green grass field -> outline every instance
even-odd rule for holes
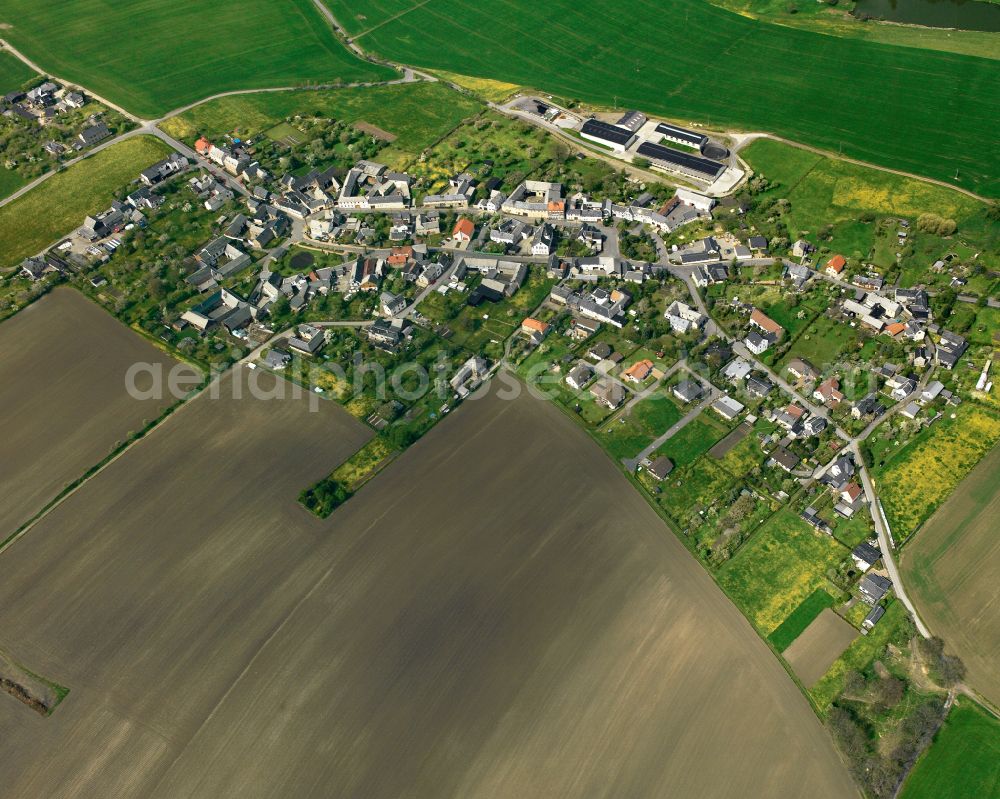
[[[106,209],[118,190],[137,178],[140,171],[169,154],[170,148],[152,135],[131,138],[107,148],[55,175],[23,196],[0,208],[0,266],[11,266],[36,253],[81,225],[85,216]]]
[[[8,52],[0,52],[0,94],[5,94],[18,89],[37,74],[17,58]]]
[[[706,411],[694,419],[669,439],[656,452],[657,456],[664,455],[668,457],[678,466],[691,463],[706,452],[718,441],[729,432],[726,428]]]
[[[825,589],[819,588],[812,593],[768,636],[768,640],[773,644],[778,651],[785,651],[825,608],[833,607],[835,601]]]
[[[1000,797],[1000,721],[964,697],[951,712],[945,724],[924,756],[916,764],[903,786],[901,794],[902,799],[939,799],[943,797]]]
[[[297,115],[322,116],[352,123],[362,121],[375,125],[397,137],[385,152],[414,156],[459,124],[464,119],[478,113],[483,107],[474,100],[439,83],[411,83],[361,89],[297,92],[273,92],[226,97],[200,105],[161,124],[170,135],[191,143],[201,133],[210,138],[237,132],[247,137],[272,129],[287,117]]]
[[[754,170],[778,185],[773,194],[791,200],[790,225],[793,236],[799,231],[817,232],[822,225],[833,224],[837,237],[828,246],[850,257],[858,251],[865,255],[871,242],[871,225],[850,226],[865,212],[914,218],[927,211],[955,219],[961,232],[982,236],[996,229],[985,217],[986,205],[958,192],[932,184],[822,156],[784,143],[759,138],[742,150],[741,155]]]
[[[770,635],[812,594],[826,583],[825,572],[845,558],[848,550],[831,539],[815,532],[789,509],[785,508],[774,515],[718,572],[718,581],[732,599],[763,634]]]
[[[207,5],[197,0],[176,0],[167,4],[133,0],[108,3],[101,0],[76,0],[70,3],[41,3],[36,0],[5,0],[0,7],[0,22],[7,26],[2,35],[44,69],[73,80],[141,116],[155,117],[185,104],[228,90],[318,83],[381,80],[396,77],[392,70],[365,62],[349,52],[335,37],[311,0],[242,0],[225,0]]]
[[[615,459],[634,457],[654,439],[666,431],[681,418],[681,413],[676,404],[662,392],[657,392],[638,402],[628,414],[624,414],[610,422],[596,434]]]
[[[411,11],[401,2],[325,0],[334,13],[364,48],[413,64],[524,85],[610,107],[633,107],[681,120],[696,120],[713,126],[768,131],[860,159],[948,181],[954,181],[987,196],[1000,195],[1000,151],[991,146],[1000,91],[1000,66],[994,60],[828,36],[753,20],[699,0],[675,0],[667,10],[655,0],[626,0],[610,13],[598,2],[506,0],[491,4],[470,4],[455,0],[410,3]]]

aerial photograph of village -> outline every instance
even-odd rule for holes
[[[9,799],[1000,799],[1000,26],[999,0],[245,0],[0,0],[0,786]]]

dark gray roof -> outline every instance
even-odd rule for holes
[[[582,124],[581,133],[624,146],[634,137],[634,134],[628,130],[622,128],[596,119],[589,119]]]
[[[656,126],[656,132],[665,135],[678,139],[694,147],[699,147],[707,140],[707,136],[668,123],[662,122]]]
[[[637,152],[641,156],[675,165],[707,177],[715,179],[725,168],[725,164],[651,142],[644,142],[638,147]]]

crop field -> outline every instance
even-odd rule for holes
[[[357,429],[340,415],[308,414],[303,403],[194,402],[175,418],[169,435],[151,437],[0,558],[1,648],[71,689],[66,699],[47,720],[0,695],[0,729],[6,749],[0,772],[9,798],[66,795],[149,797],[248,795],[410,797],[586,796],[731,795],[853,797],[857,794],[826,733],[770,652],[599,448],[552,405],[527,397],[505,403],[494,397],[467,403],[323,522],[295,507],[294,492],[359,443]],[[514,493],[520,498],[500,517],[486,511]]]
[[[255,93],[222,98],[202,104],[166,121],[161,125],[169,134],[190,144],[202,133],[210,138],[232,133],[250,137],[273,128],[286,118],[298,115],[320,116],[350,122],[365,121],[397,136],[390,148],[379,155],[385,159],[385,153],[398,153],[410,160],[465,119],[478,113],[483,108],[478,102],[439,83],[422,82],[360,89]]]
[[[159,776],[238,680],[258,649],[326,568],[314,555],[331,541],[320,523],[296,504],[296,493],[363,444],[370,433],[332,403],[320,400],[317,412],[309,412],[309,398],[266,401],[249,399],[250,379],[266,391],[288,386],[260,370],[237,377],[247,399],[233,400],[233,380],[226,377],[215,400],[207,392],[183,408],[55,510],[0,556],[0,649],[37,674],[67,687],[71,693],[47,720],[0,694],[0,731],[9,752],[0,768],[5,797],[92,796],[149,797]]]
[[[890,456],[876,471],[879,495],[896,541],[904,541],[917,530],[970,472],[1000,438],[1000,417],[979,407],[964,405],[955,412],[956,418],[943,418]]]
[[[0,413],[5,421],[4,435],[0,441],[0,544],[68,484],[107,456],[115,445],[156,418],[174,400],[132,399],[126,391],[125,372],[134,363],[160,364],[166,370],[176,363],[74,290],[58,288],[0,326]],[[138,388],[148,388],[147,381],[137,381]]]
[[[826,584],[825,572],[847,556],[847,549],[827,537],[814,531],[786,507],[777,513],[718,571],[718,581],[733,600],[747,615],[764,635],[770,635],[812,592]]]
[[[34,71],[17,58],[8,52],[0,52],[0,94],[5,94],[16,90],[37,75]]]
[[[106,209],[118,190],[138,178],[139,172],[169,154],[171,148],[153,136],[137,136],[118,143],[97,153],[53,176],[24,195],[0,208],[0,266],[15,266],[26,257],[34,255],[62,236],[70,234],[83,223],[85,216]]]
[[[143,0],[125,0],[110,5],[100,0],[75,0],[71,3],[39,3],[35,0],[5,0],[0,9],[3,36],[42,68],[78,83],[144,117],[153,118],[181,106],[223,91],[320,83],[382,80],[397,77],[392,70],[360,60],[340,43],[311,0],[286,0],[280,4],[265,0],[224,0],[212,4],[209,17],[204,4],[195,0],[176,0],[168,4],[152,4]]]
[[[1000,789],[1000,720],[963,697],[950,713],[944,726],[938,733],[931,747],[915,766],[903,786],[900,796],[904,799],[938,799],[945,796],[966,797],[995,797]]]
[[[629,0],[608,14],[595,2],[507,0],[499,4],[470,4],[456,0],[413,1],[409,4],[325,0],[333,12],[364,48],[417,65],[523,85],[609,107],[632,107],[668,117],[745,130],[765,130],[835,152],[901,170],[954,182],[988,196],[1000,195],[1000,153],[984,144],[993,139],[995,110],[1000,93],[996,60],[821,35],[753,20],[699,0],[678,0],[670,5],[671,24],[662,24],[663,6],[653,0]],[[644,20],[641,37],[636,35],[637,20]],[[785,66],[792,61],[797,65],[793,76]],[[886,131],[906,131],[906,135],[886,135]],[[683,47],[678,36],[678,25],[683,29]]]
[[[997,533],[997,520],[1000,516],[1000,448],[996,448],[960,483],[955,491],[902,551],[901,566],[906,583],[920,613],[932,630],[946,638],[966,663],[970,682],[995,704],[1000,704],[1000,579],[1000,537]]]
[[[833,606],[834,600],[826,590],[819,588],[811,594],[768,636],[768,640],[780,651],[787,649],[802,633],[824,610]]]
[[[808,688],[822,678],[830,667],[859,634],[857,630],[830,608],[825,608],[806,628],[784,652],[783,656],[801,681]]]

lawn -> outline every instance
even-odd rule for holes
[[[717,420],[709,416],[707,412],[703,412],[665,442],[656,453],[657,456],[664,455],[671,459],[677,466],[691,463],[706,452],[729,431]]]
[[[799,636],[825,608],[833,607],[835,601],[825,589],[818,588],[811,594],[768,636],[768,640],[773,644],[778,651],[783,651],[795,641]]]
[[[0,94],[5,94],[20,88],[31,79],[36,76],[35,72],[20,60],[8,52],[0,52]]]
[[[997,796],[1000,791],[1000,720],[963,697],[958,705],[953,708],[944,726],[938,733],[931,747],[915,766],[903,786],[901,799],[937,799],[944,796],[983,797]]]
[[[361,89],[349,89],[300,92],[273,92],[226,97],[203,104],[163,123],[162,127],[171,135],[191,143],[201,134],[213,138],[234,132],[249,137],[273,128],[287,118],[297,115],[321,116],[354,123],[364,120],[398,137],[383,154],[396,152],[412,158],[468,117],[480,112],[482,105],[440,83],[412,83]]]
[[[596,434],[605,447],[615,459],[634,457],[654,439],[666,431],[681,418],[681,412],[673,401],[661,391],[650,395],[610,422]]]
[[[169,3],[151,3],[144,0],[122,0],[113,4],[98,0],[76,0],[70,3],[41,3],[36,0],[5,0],[0,15],[4,37],[41,67],[76,82],[144,117],[154,117],[221,91],[321,83],[383,80],[395,77],[394,70],[365,62],[346,50],[310,0],[241,0],[223,0],[207,6],[196,0],[175,0]]]
[[[16,171],[0,167],[0,197],[6,197],[23,186],[27,181]]]
[[[21,197],[0,208],[0,265],[12,266],[45,248],[61,236],[68,234],[81,225],[85,216],[102,210],[108,206],[118,190],[137,178],[140,171],[169,154],[171,148],[150,135],[131,138],[107,148],[55,175]]]
[[[853,328],[839,320],[834,319],[820,314],[796,340],[782,361],[782,367],[796,357],[805,359],[822,372],[837,365],[843,356],[856,350],[863,336],[858,328]]]
[[[836,566],[847,554],[847,550],[833,540],[814,531],[791,510],[786,507],[776,513],[718,572],[718,582],[762,634],[769,635],[777,629],[807,597],[826,584],[826,570]]]
[[[993,196],[1000,194],[1000,151],[987,145],[995,136],[995,110],[1000,92],[997,62],[988,59],[828,36],[757,21],[698,0],[678,0],[670,5],[670,18],[684,29],[683,47],[677,46],[676,25],[652,23],[663,18],[663,5],[652,0],[626,0],[609,15],[598,2],[506,0],[499,4],[468,4],[460,0],[412,1],[406,14],[407,4],[346,0],[326,0],[335,15],[348,25],[361,47],[414,64],[523,85],[609,107],[632,107],[682,120],[695,120],[713,126],[770,131],[844,155],[948,181],[956,180],[964,187]],[[637,19],[650,21],[637,37]]]
[[[975,466],[1000,438],[1000,418],[984,409],[966,404],[954,412],[957,418],[950,418],[950,409],[946,416],[893,454],[876,471],[877,487],[894,537],[898,542],[907,539],[952,492],[959,483]]]

